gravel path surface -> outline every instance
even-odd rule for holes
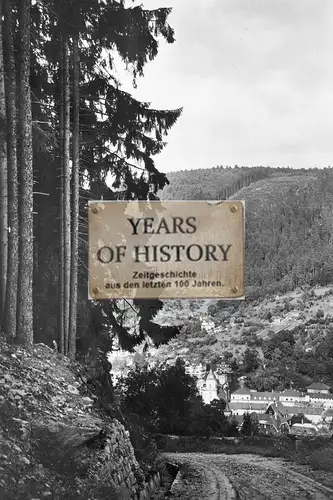
[[[308,469],[304,468],[304,473],[300,473],[300,468],[295,472],[291,464],[280,459],[264,457],[246,454],[242,455],[236,455],[192,453],[167,453],[165,455],[169,461],[181,465],[180,473],[171,490],[171,498],[185,500],[293,500],[333,500],[333,490],[317,482],[306,475]]]

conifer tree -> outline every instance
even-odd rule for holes
[[[7,169],[7,154],[6,133],[7,123],[6,116],[5,93],[5,73],[4,69],[3,36],[3,25],[2,18],[3,12],[2,5],[0,2],[0,330],[4,323],[4,311],[6,290],[7,272],[8,240],[8,187],[7,178],[8,174]]]
[[[252,434],[252,422],[251,417],[249,413],[245,413],[243,416],[243,421],[242,425],[241,432],[244,436],[251,436]]]
[[[16,69],[14,47],[14,18],[15,12],[13,7],[12,0],[4,0],[4,39],[6,42],[6,50],[4,54],[5,64],[5,82],[7,129],[7,156],[8,178],[8,253],[9,257],[8,261],[5,302],[4,310],[5,314],[4,324],[3,328],[7,338],[12,339],[16,336],[16,332],[17,318],[16,319],[17,307],[18,275],[18,183],[16,126],[17,128],[16,107]]]
[[[30,84],[30,16],[31,0],[20,0],[19,5],[19,83],[19,118],[20,170],[20,195],[19,218],[19,271],[17,308],[17,335],[19,342],[29,348],[33,346],[33,305],[32,301],[33,261],[33,162],[32,139],[32,118]]]
[[[79,237],[78,233],[79,227],[79,172],[80,166],[79,155],[80,151],[79,114],[80,97],[79,90],[79,76],[80,78],[78,38],[74,35],[73,42],[72,56],[73,88],[73,124],[72,153],[72,194],[71,217],[71,262],[70,275],[71,279],[70,286],[70,299],[69,322],[69,354],[72,360],[75,358],[76,346],[77,313],[78,289],[78,245]]]
[[[43,283],[52,294],[55,283],[58,288],[59,306],[58,336],[60,350],[66,354],[70,348],[72,358],[75,351],[75,338],[78,328],[85,330],[90,322],[80,321],[87,313],[86,234],[76,234],[78,229],[86,233],[86,197],[98,199],[103,192],[111,199],[154,199],[158,190],[167,183],[166,176],[157,171],[152,158],[165,147],[164,138],[182,111],[153,110],[147,103],[141,103],[124,91],[113,75],[113,53],[117,52],[132,71],[134,80],[142,75],[146,63],[157,56],[159,36],[172,44],[175,35],[167,22],[170,9],[146,10],[142,7],[126,8],[122,2],[111,2],[46,0],[29,5],[31,40],[30,82],[34,88],[34,148],[45,147],[44,156],[51,159],[42,166],[36,164],[42,156],[35,153],[36,182],[40,191],[49,195],[48,203],[38,199],[35,218],[36,255],[40,269],[36,274],[34,310],[38,316],[36,323],[36,339],[50,343],[55,339],[54,318],[49,318],[48,309],[54,311],[55,297],[41,292]],[[152,323],[153,314],[148,322],[144,319],[147,309],[137,304],[133,306],[140,318],[141,336],[150,328],[150,336],[165,342],[174,332],[164,332]],[[113,304],[107,315],[102,314],[119,334],[125,345],[128,338],[130,348],[137,342],[119,322],[117,305]],[[69,61],[80,60],[80,80],[74,84],[74,64],[66,70],[59,55],[59,49],[66,43]],[[31,172],[29,156],[20,155],[20,172]],[[61,261],[60,269],[53,268],[54,279],[47,280],[48,265]],[[25,216],[33,198],[26,197],[21,209]],[[78,88],[81,96],[79,113],[74,111],[78,95],[73,91]],[[111,173],[115,182],[111,188],[106,186],[105,177]],[[75,279],[78,262],[78,299],[75,298],[76,288]],[[56,209],[60,215],[58,229],[54,227]],[[11,127],[7,138],[15,139],[15,127]],[[15,61],[10,65],[6,65],[7,77],[11,69],[15,71]],[[10,109],[9,102],[15,103],[10,93],[7,103],[7,116]],[[7,58],[10,52],[9,34],[6,38]],[[68,219],[72,209],[79,206],[79,212]],[[15,264],[8,275],[12,273],[11,282],[15,282]],[[77,38],[77,55],[73,54],[75,34]],[[83,179],[89,183],[88,192],[82,188]],[[14,183],[8,187],[13,189],[12,200],[18,185]],[[23,103],[22,83],[27,80],[24,75],[19,94]],[[28,234],[30,222],[20,229]],[[17,152],[15,148],[8,152],[10,158]],[[27,286],[21,283],[19,297]],[[13,73],[5,80],[14,83]],[[31,186],[25,182],[22,193]],[[10,218],[15,220],[15,205]],[[88,311],[95,308],[96,304],[89,304]],[[70,159],[73,163],[73,171],[68,167]],[[73,88],[71,98],[66,88]],[[15,116],[12,112],[10,123],[14,123]],[[15,180],[15,163],[11,173]],[[80,195],[79,204],[77,195],[79,186]],[[11,239],[12,248],[17,239]],[[59,249],[54,245],[60,239]],[[58,145],[52,137],[60,139]],[[72,111],[70,122],[68,108]],[[58,178],[55,173],[60,170],[61,174]],[[28,160],[29,168],[23,165]],[[77,314],[74,309],[80,304]],[[152,302],[151,311],[156,310]],[[59,44],[61,35],[64,41]]]

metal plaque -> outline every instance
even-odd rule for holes
[[[89,298],[94,300],[105,299],[174,299],[194,299],[205,298],[228,299],[244,299],[244,201],[220,201],[216,202],[194,201],[90,201],[88,208],[89,242]]]

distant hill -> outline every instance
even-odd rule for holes
[[[176,172],[168,175],[171,184],[163,191],[161,198],[167,200],[208,199],[245,199],[246,235],[246,301],[203,300],[199,301],[164,301],[164,306],[155,319],[156,323],[185,325],[180,335],[161,347],[146,349],[143,358],[156,361],[173,363],[179,356],[191,362],[214,363],[222,359],[240,364],[237,375],[247,375],[251,387],[264,390],[292,386],[302,388],[313,380],[324,380],[333,387],[333,169],[290,170],[259,167],[251,168],[227,168],[217,167],[212,169]],[[256,355],[260,357],[259,366],[254,363]],[[205,318],[209,320],[205,327],[201,320]]]
[[[296,177],[310,178],[317,175],[318,170],[295,170],[288,168],[254,167],[228,167],[219,166],[208,169],[186,170],[169,173],[167,176],[170,183],[163,190],[158,193],[161,199],[168,200],[198,200],[202,199],[213,200],[227,199],[245,187],[252,185],[263,179]]]
[[[217,168],[175,172],[168,174],[170,183],[160,195],[161,199],[170,200],[205,199],[209,200],[220,199],[244,199],[246,208],[246,281],[247,293],[250,297],[277,292],[282,293],[301,285],[325,285],[333,282],[333,168],[324,169],[294,170],[288,168],[252,167],[239,167],[231,168],[215,167]]]
[[[309,384],[314,380],[323,380],[333,387],[333,286],[318,287],[300,287],[291,292],[244,302],[228,301],[166,301],[164,306],[155,319],[160,323],[169,322],[172,317],[186,326],[182,332],[168,343],[157,348],[151,347],[147,349],[139,356],[127,353],[123,365],[128,367],[135,357],[141,362],[169,363],[173,365],[178,357],[193,363],[213,364],[222,360],[230,362],[235,359],[238,365],[243,362],[245,350],[257,351],[261,366],[256,370],[251,370],[251,377],[260,381],[264,370],[268,378],[265,383],[285,386],[285,375],[299,388]],[[292,350],[286,352],[283,338],[275,337],[288,331],[295,341]],[[266,352],[268,348],[275,351],[275,359]],[[239,375],[243,375],[247,370],[243,368]],[[282,374],[288,365],[288,374]],[[276,345],[269,344],[275,340]],[[271,365],[265,368],[266,363]]]
[[[191,362],[195,361],[207,363],[214,362],[218,356],[222,357],[228,352],[239,359],[248,347],[260,349],[263,340],[282,330],[287,330],[291,331],[300,328],[303,350],[310,349],[321,340],[332,323],[333,299],[333,287],[327,287],[299,288],[294,291],[272,297],[263,298],[248,302],[205,301],[198,309],[192,308],[192,315],[186,302],[181,308],[177,303],[170,301],[165,301],[165,306],[158,316],[160,320],[176,314],[183,323],[190,320],[192,324],[191,328],[186,330],[167,344],[152,351],[155,359],[175,361],[178,355]],[[200,317],[209,318],[212,323],[211,329],[207,331],[202,327]]]

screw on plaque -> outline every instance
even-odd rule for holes
[[[100,211],[99,210],[98,206],[94,206],[94,208],[93,206],[91,210],[92,212],[92,213],[96,214]]]
[[[92,291],[95,295],[99,293],[99,291],[100,291],[98,287],[93,287]]]
[[[238,286],[233,286],[231,290],[233,293],[237,293],[239,290]]]
[[[237,210],[237,206],[236,205],[232,205],[230,208],[231,212],[235,213]]]

